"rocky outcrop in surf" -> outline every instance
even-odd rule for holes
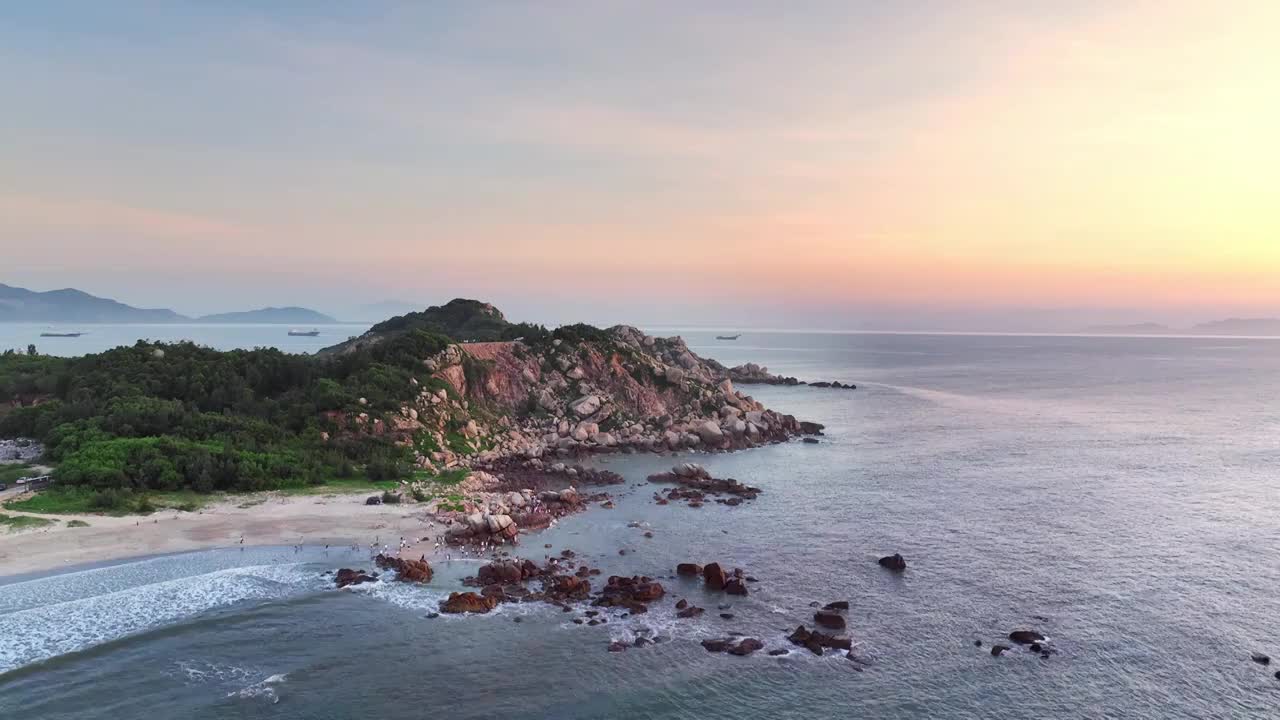
[[[379,553],[374,560],[377,566],[385,570],[394,570],[398,581],[407,582],[426,583],[431,581],[433,574],[431,566],[424,560],[418,560],[404,559]]]

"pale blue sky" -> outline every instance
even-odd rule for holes
[[[795,312],[825,312],[832,323],[889,308],[938,310],[967,297],[966,310],[1075,306],[1132,307],[1132,295],[1074,297],[1087,277],[1021,284],[1027,272],[1049,272],[1045,258],[1097,255],[1117,228],[1087,228],[1093,239],[1065,240],[1062,219],[1080,214],[1069,196],[1054,227],[1033,207],[1017,223],[991,222],[989,208],[1025,206],[1025,187],[1066,185],[1061,162],[1048,162],[1031,147],[1079,158],[1083,141],[1028,110],[1060,87],[1067,108],[1090,107],[1088,92],[1103,79],[1098,106],[1139,93],[1143,105],[1116,107],[1135,116],[1162,108],[1158,69],[1206,18],[1181,3],[873,2],[798,3],[444,2],[11,2],[0,14],[0,240],[12,264],[0,281],[42,289],[72,285],[132,302],[195,313],[266,304],[308,304],[337,313],[388,297],[430,302],[460,294],[491,299],[541,320],[592,319],[778,321]],[[1156,259],[1157,240],[1144,238],[1113,264],[1137,272]],[[1162,313],[1184,312],[1197,304],[1148,277]],[[1247,297],[1223,299],[1223,309],[1262,308],[1280,299],[1268,284]],[[1245,2],[1237,22],[1217,29],[1241,33],[1268,13],[1266,4]],[[1114,73],[1098,65],[1130,54],[1137,69]],[[992,157],[992,142],[1011,137],[1010,161]],[[1085,121],[1112,132],[1110,117],[1096,110]],[[1199,249],[1193,239],[1184,247],[1188,267]],[[1088,273],[1112,270],[1094,258]]]

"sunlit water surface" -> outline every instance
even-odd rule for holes
[[[706,718],[1275,717],[1280,711],[1280,680],[1250,660],[1250,652],[1280,653],[1280,342],[1265,340],[884,335],[746,334],[736,342],[716,342],[712,333],[685,333],[694,350],[731,364],[751,360],[800,377],[858,382],[858,391],[757,387],[750,391],[771,406],[828,425],[823,444],[794,443],[735,454],[692,457],[717,474],[764,488],[759,500],[739,507],[655,506],[645,475],[672,465],[671,457],[613,456],[603,462],[629,479],[613,510],[592,510],[524,543],[520,552],[537,559],[570,547],[607,573],[669,575],[678,561],[717,561],[744,568],[760,580],[746,599],[706,595],[698,583],[667,579],[668,598],[644,615],[586,628],[554,607],[509,605],[484,617],[426,617],[475,565],[442,562],[428,587],[381,583],[338,593],[320,573],[342,565],[368,566],[364,557],[331,548],[233,549],[141,560],[0,586],[0,718],[495,718]],[[850,626],[863,666],[839,656],[735,657],[707,654],[697,641],[738,630],[782,648],[791,629],[810,618],[810,601],[850,600]],[[1014,628],[1044,631],[1059,652],[1047,660],[1020,650],[993,659],[986,649]],[[672,638],[657,646],[608,654],[608,643],[643,631]],[[697,620],[674,620],[672,603],[683,596],[712,611]],[[901,577],[881,570],[875,558],[902,552],[911,566]],[[717,605],[729,602],[734,620],[719,619]],[[632,521],[650,524],[656,537],[647,540]]]

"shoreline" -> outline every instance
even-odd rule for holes
[[[161,511],[148,516],[52,515],[6,510],[6,514],[32,516],[54,521],[54,525],[0,535],[0,580],[8,581],[18,576],[52,574],[98,564],[155,556],[241,546],[352,545],[367,547],[376,538],[394,553],[402,536],[410,543],[403,552],[405,558],[435,558],[434,542],[417,542],[419,537],[444,533],[444,526],[417,503],[364,505],[368,492],[317,496],[288,496],[267,494],[261,502],[245,502],[262,496],[242,496],[220,501],[195,512]],[[89,524],[73,528],[66,523],[75,519]]]

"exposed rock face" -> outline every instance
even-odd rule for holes
[[[394,570],[397,574],[397,581],[425,583],[432,579],[433,571],[429,564],[424,560],[410,560],[379,554],[375,559],[375,564],[380,568]]]
[[[453,592],[441,607],[441,612],[454,614],[469,613],[486,613],[493,609],[499,603],[495,598],[481,595],[471,592]]]
[[[605,330],[576,331],[554,339],[473,342],[451,345],[422,361],[423,375],[411,379],[412,397],[395,417],[383,418],[364,412],[326,414],[338,431],[384,435],[415,450],[418,465],[433,472],[457,466],[479,467],[508,458],[536,465],[551,457],[603,452],[669,451],[690,448],[730,450],[786,440],[806,432],[794,417],[773,412],[734,388],[730,371],[719,363],[693,354],[681,338],[654,338],[626,325]],[[445,317],[465,335],[480,327],[488,337],[501,336],[500,328],[512,328],[492,306],[457,300],[447,306],[423,312],[438,320]],[[413,319],[396,318],[350,342],[324,352],[338,354],[379,344],[412,326]]]

